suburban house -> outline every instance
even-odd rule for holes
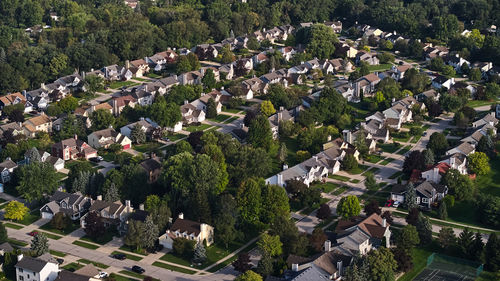
[[[294,122],[295,120],[295,115],[294,110],[288,111],[290,110],[285,110],[284,107],[280,107],[279,111],[273,115],[268,118],[270,125],[272,134],[274,139],[278,139],[279,124],[283,121],[289,121]]]
[[[48,133],[52,131],[52,121],[46,114],[42,113],[41,115],[31,118],[25,121],[23,124],[26,134],[26,136],[31,137],[35,137],[37,132],[44,132]]]
[[[38,154],[40,155],[40,161],[43,162],[47,162],[51,164],[57,172],[64,168],[64,164],[65,162],[62,158],[52,156],[51,154],[47,152],[42,150],[38,150]],[[24,154],[25,163],[28,164],[32,161],[31,160],[29,156],[29,150]]]
[[[52,219],[54,215],[60,212],[64,213],[66,216],[72,220],[78,220],[83,214],[87,212],[91,204],[91,198],[83,195],[79,192],[73,193],[69,193],[58,191],[56,191],[50,198],[48,203],[43,206],[40,210],[41,216],[44,219]]]
[[[347,44],[343,43],[336,43],[335,46],[335,50],[334,55],[335,57],[352,58],[356,58],[358,51],[357,49]]]
[[[74,160],[78,158],[82,158],[89,159],[97,156],[97,150],[96,150],[83,141],[78,139],[78,138],[75,134],[75,137],[60,141],[61,142],[55,143],[52,147],[52,156],[61,158],[66,161],[69,160]]]
[[[448,155],[452,155],[456,153],[460,153],[465,155],[467,156],[470,154],[475,152],[475,145],[471,144],[467,142],[462,142],[461,144],[445,152],[447,153],[444,154]]]
[[[114,202],[103,201],[101,195],[97,195],[97,200],[92,200],[88,213],[80,218],[80,223],[82,228],[85,228],[85,218],[89,213],[93,212],[98,214],[104,221],[106,227],[112,226],[116,226],[121,233],[126,229],[126,223],[130,214],[132,213],[134,209],[131,205],[129,200],[125,200],[125,206],[120,201]]]
[[[483,117],[483,118],[476,121],[472,123],[472,127],[474,128],[478,128],[483,126],[485,125],[489,125],[495,127],[496,127],[499,122],[500,121],[496,118],[495,117],[495,112],[491,112]]]
[[[342,29],[342,22],[340,21],[325,21],[324,24],[325,25],[332,28],[335,33],[341,33]]]
[[[383,111],[383,114],[385,118],[387,126],[391,127],[397,130],[399,130],[401,127],[403,123],[410,122],[412,119],[412,111],[405,106],[399,103]]]
[[[99,110],[105,110],[111,113],[112,113],[112,107],[109,103],[105,102],[98,104],[83,105],[75,109],[74,113],[78,116],[89,117],[92,112]]]
[[[122,135],[121,133],[117,132],[112,128],[108,128],[101,130],[92,132],[88,137],[88,142],[90,146],[96,149],[103,147],[107,149],[111,145],[116,143],[121,145],[122,149],[126,150],[127,149],[131,148],[132,141],[126,136]]]
[[[458,54],[457,54],[454,56],[448,57],[446,63],[454,68],[456,72],[462,73],[461,68],[463,64],[468,64],[466,65],[470,66],[470,62],[464,59]]]
[[[356,96],[355,89],[353,86],[352,82],[344,80],[336,80],[335,83],[334,89],[345,98],[346,98],[348,102],[353,102],[358,101],[358,97]]]
[[[154,71],[160,71],[166,67],[167,62],[167,58],[160,53],[157,53],[150,57],[146,57],[145,60],[146,62],[154,68]]]
[[[26,97],[28,101],[29,102],[36,108],[41,110],[46,109],[51,100],[50,96],[53,96],[51,92],[51,94],[42,88],[26,92]]]
[[[370,133],[365,130],[361,129],[353,132],[347,129],[346,129],[342,131],[343,137],[344,140],[349,143],[354,143],[355,140],[361,137],[364,139],[367,146],[370,152],[375,152],[376,150],[376,141],[373,137],[371,133]],[[363,133],[364,135],[361,134]]]
[[[218,55],[218,51],[213,45],[207,44],[202,44],[197,46],[196,46],[193,51],[197,56],[200,60],[210,60],[216,58]]]
[[[143,59],[140,59],[136,60],[130,61],[130,65],[138,69],[137,73],[141,73],[141,75],[137,75],[136,73],[136,77],[140,77],[149,72],[150,70],[150,68],[147,62]]]
[[[183,124],[187,125],[193,123],[198,123],[204,121],[205,119],[206,114],[204,110],[200,109],[199,109],[194,105],[191,103],[187,103],[187,101],[186,100],[185,104],[180,107],[181,111],[182,119]]]
[[[369,120],[365,122],[361,122],[361,127],[371,135],[371,138],[377,141],[379,140],[385,143],[390,139],[390,134],[388,129],[384,122],[380,120],[376,119],[369,119]]]
[[[379,60],[377,57],[377,54],[373,52],[360,51],[356,54],[356,58],[355,60],[357,65],[360,65],[361,62],[364,62],[368,64],[369,65],[378,65],[380,61]]]
[[[365,96],[369,95],[370,94],[376,90],[376,86],[381,80],[378,76],[378,75],[374,73],[370,73],[370,74],[363,76],[356,80],[354,84],[355,90],[355,95],[358,99],[360,96],[362,91]]]
[[[405,65],[394,66],[393,65],[391,69],[395,75],[395,79],[399,81],[399,80],[403,79],[405,73],[408,69],[412,68],[412,65],[408,64],[403,64]]]
[[[348,220],[340,219],[337,225],[335,231],[338,235],[336,240],[337,242],[334,249],[346,255],[353,256],[358,255],[365,255],[374,248],[377,248],[383,245],[390,248],[390,238],[391,236],[390,225],[386,220],[376,213],[374,213],[365,218],[359,216]]]
[[[290,254],[286,260],[288,267],[292,270],[285,270],[282,278],[265,279],[269,281],[311,281],[330,280],[341,281],[346,272],[346,270],[353,260],[352,256],[345,255],[331,247],[331,243],[329,239],[325,243],[325,252],[311,257],[303,257]]]
[[[53,281],[57,278],[59,271],[59,264],[50,254],[46,253],[36,258],[27,256],[20,254],[17,257],[17,264],[15,265],[16,271],[16,281]]]
[[[439,163],[445,163],[449,165],[451,169],[455,169],[459,171],[460,173],[464,175],[468,174],[467,171],[467,158],[464,154],[456,153],[446,157],[446,158],[440,161]]]
[[[17,92],[15,93],[10,94],[0,97],[0,109],[3,109],[5,106],[19,104],[17,103],[21,103],[26,106],[25,107],[25,112],[27,112],[31,111],[31,109],[29,105],[32,105],[29,103],[27,103],[26,97],[21,94],[22,93]]]
[[[442,176],[450,169],[450,165],[444,162],[440,162],[440,163],[434,165],[427,168],[426,170],[422,171],[421,176],[425,181],[430,181],[435,183],[439,183],[441,180]]]
[[[424,47],[424,56],[426,60],[431,60],[432,58],[439,57],[444,57],[448,55],[449,54],[449,50],[447,47],[443,46],[433,46],[433,44],[431,43],[426,43],[426,45]]]
[[[440,89],[444,87],[444,88],[449,89],[455,84],[455,79],[453,78],[448,78],[444,76],[440,75],[439,75],[433,79],[432,82],[432,86],[437,89]]]
[[[128,106],[132,108],[134,108],[137,103],[136,99],[130,95],[124,95],[126,96],[115,97],[111,99],[110,104],[112,109],[112,113],[116,116],[118,116],[126,106]]]
[[[267,93],[268,87],[269,85],[263,82],[261,79],[255,77],[242,81],[241,84],[242,87],[245,92],[245,97],[248,101],[248,99],[252,99],[255,94],[258,94],[263,93],[263,94]]]
[[[431,89],[421,93],[416,96],[418,100],[422,102],[428,100],[438,101],[440,97],[440,93],[433,89]]]
[[[10,159],[10,157],[7,157],[4,161],[0,163],[0,168],[1,182],[4,183],[9,182],[14,171],[18,166],[15,162]]]
[[[120,128],[120,133],[124,136],[131,138],[131,133],[133,129],[137,126],[139,126],[144,133],[146,134],[146,138],[150,140],[155,138],[158,133],[158,136],[161,131],[161,130],[160,126],[150,119],[148,118],[141,118],[139,121],[132,123],[129,124]],[[181,123],[181,128],[179,129],[182,129],[182,125]]]
[[[151,183],[156,182],[161,172],[162,164],[159,158],[155,157],[151,157],[151,158],[145,160],[140,163],[140,167],[145,171],[148,177],[148,183]]]
[[[100,270],[95,267],[92,263],[86,265],[81,268],[76,270],[73,272],[66,270],[64,270],[60,271],[58,277],[54,280],[57,281],[98,281],[103,279],[99,277]]]
[[[191,71],[182,74],[178,76],[179,83],[182,85],[197,85],[201,84],[202,74],[198,71]]]
[[[0,125],[0,133],[2,138],[5,139],[8,137],[15,137],[19,135],[24,135],[25,131],[22,127],[22,123],[15,122],[11,122],[3,125]]]
[[[199,110],[206,112],[206,108],[210,99],[213,99],[216,105],[216,110],[218,115],[222,110],[222,106],[221,99],[222,95],[219,91],[215,90],[211,92],[210,93],[202,94],[200,98],[190,103],[197,108]]]
[[[172,225],[166,232],[166,233],[159,237],[160,244],[169,249],[173,249],[173,240],[180,237],[196,241],[196,243],[206,243],[207,247],[214,243],[214,228],[208,224],[196,222],[190,220],[184,219],[183,213],[180,213],[178,217]]]
[[[429,181],[423,181],[415,187],[416,195],[416,202],[421,208],[426,209],[431,209],[432,204],[438,202],[444,198],[448,191],[447,187],[435,182]],[[407,190],[407,186],[397,184],[393,186],[391,193],[391,199],[395,201],[404,202]]]

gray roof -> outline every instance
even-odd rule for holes
[[[0,250],[3,250],[5,252],[11,252],[15,249],[7,242],[6,242],[2,244],[0,244]]]
[[[45,254],[37,258],[35,258],[27,256],[23,256],[23,257],[16,265],[17,268],[21,268],[29,270],[33,272],[40,272],[47,264],[48,263],[53,263],[57,264],[57,262],[49,255],[51,254]]]
[[[58,275],[55,281],[88,281],[89,279],[89,277],[72,272],[66,270],[62,270]]]
[[[6,159],[6,160],[0,163],[0,168],[5,169],[9,169],[17,167],[17,164],[11,160],[10,159]]]
[[[434,191],[438,193],[444,193],[445,191],[445,186],[428,181],[424,181],[419,185],[415,188],[417,192],[428,198],[432,198],[434,194]]]

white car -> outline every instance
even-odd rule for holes
[[[394,209],[395,208],[398,208],[400,204],[400,202],[399,201],[395,201],[393,204]]]
[[[100,271],[102,272],[99,272],[99,278],[101,278],[101,279],[105,278],[109,276],[108,273],[104,272]]]

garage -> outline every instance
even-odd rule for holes
[[[131,146],[131,144],[127,144],[123,146],[124,151],[125,150],[130,148]]]

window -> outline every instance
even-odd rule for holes
[[[23,271],[23,269],[22,268],[18,268],[19,272],[22,273]]]
[[[18,276],[20,281],[23,281],[24,279],[24,277],[22,276]]]
[[[428,199],[426,198],[422,198],[422,202],[424,203],[428,203]]]

